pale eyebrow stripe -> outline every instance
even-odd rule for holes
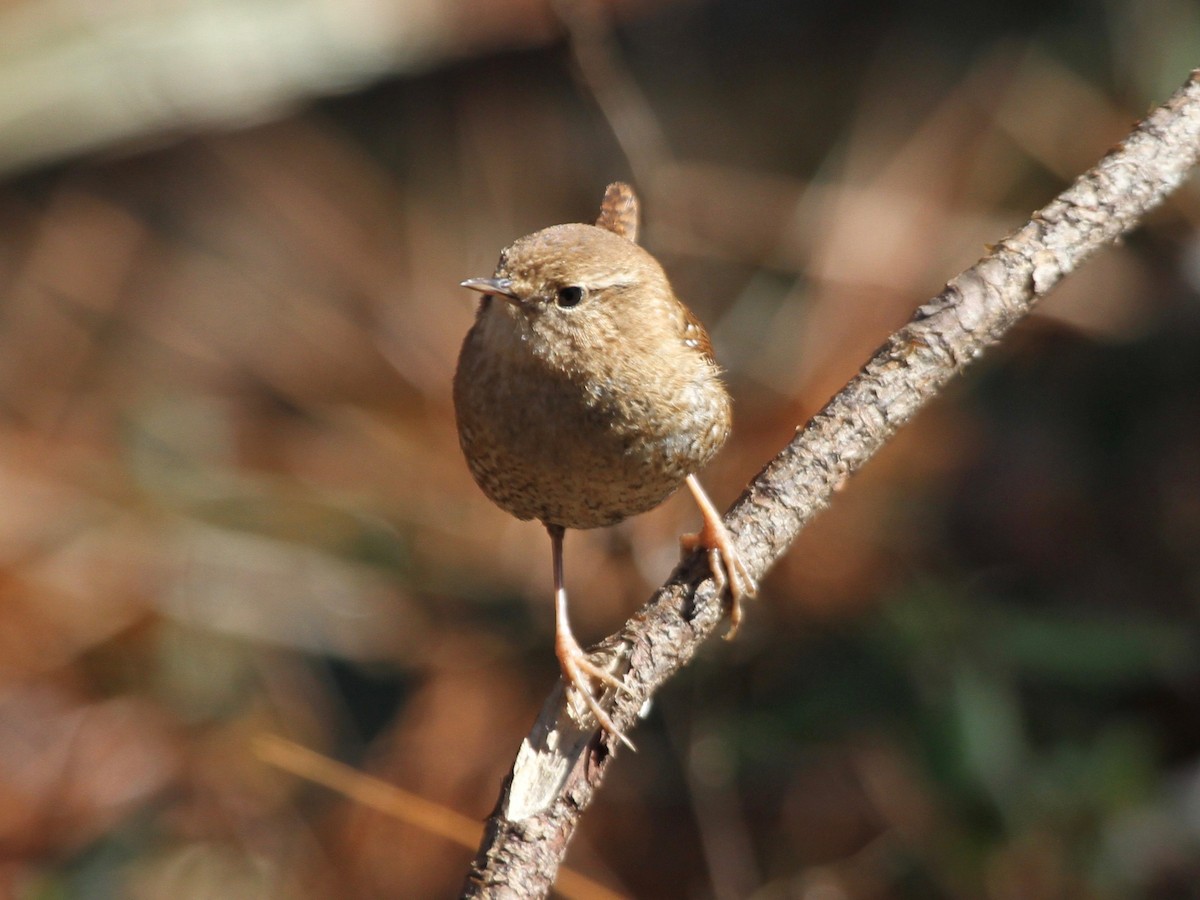
[[[604,280],[597,280],[589,283],[589,287],[596,289],[607,289],[617,287],[630,287],[637,283],[637,278],[634,272],[628,270],[614,273]]]

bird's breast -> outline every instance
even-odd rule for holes
[[[475,480],[496,503],[516,516],[576,528],[604,526],[656,506],[690,474],[706,464],[726,440],[730,423],[730,402],[713,366],[696,355],[693,366],[672,366],[667,376],[655,373],[653,363],[612,357],[595,366],[552,366],[530,354],[495,354],[472,333],[464,344],[455,381],[455,403],[462,446]]]

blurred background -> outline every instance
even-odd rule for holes
[[[1200,9],[1187,0],[1043,0],[1039,3],[493,0],[125,0],[9,0],[0,15],[0,896],[27,898],[360,898],[453,896],[515,752],[556,676],[548,542],[541,528],[500,513],[473,484],[456,446],[450,378],[477,299],[456,282],[489,274],[503,245],[546,224],[592,220],[606,182],[631,178],[643,194],[647,244],[710,331],[736,401],[735,437],[703,478],[722,507],[912,310],[1097,159],[1200,63]],[[1137,232],[1074,274],[1031,321],[897,437],[769,575],[736,642],[716,641],[661,694],[588,815],[566,863],[616,894],[660,898],[1179,898],[1200,896],[1200,199],[1193,181]],[[697,525],[686,496],[613,529],[568,535],[567,576],[577,633],[587,643],[615,630],[674,566],[678,534]],[[326,759],[344,764],[337,789],[316,785]]]

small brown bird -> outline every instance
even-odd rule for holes
[[[556,611],[556,652],[566,682],[576,688],[600,725],[632,747],[602,708],[587,679],[628,692],[618,678],[591,662],[574,638],[568,620],[562,561],[564,529],[604,527],[655,507],[685,482],[700,506],[704,524],[698,534],[681,537],[684,550],[704,547],[717,583],[730,588],[732,634],[741,620],[741,598],[755,594],[756,586],[694,473],[708,462],[725,442],[731,428],[731,407],[705,328],[675,295],[659,263],[637,244],[638,200],[630,186],[616,182],[607,188],[597,225],[563,224],[523,237],[502,251],[494,276],[463,281],[462,286],[484,293],[474,324],[463,343],[454,382],[454,398],[461,446],[476,482],[495,503],[518,518],[541,520],[551,537]]]

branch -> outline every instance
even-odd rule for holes
[[[1140,123],[1122,144],[974,265],[959,275],[887,340],[864,367],[756,477],[724,519],[751,573],[759,579],[793,542],[803,527],[883,444],[948,382],[1031,310],[1036,302],[1096,250],[1116,240],[1180,185],[1200,154],[1200,72],[1198,68],[1169,101]],[[543,897],[549,890],[573,832],[613,759],[612,735],[579,728],[560,681],[519,752],[464,885],[463,898]],[[612,719],[622,731],[632,728],[640,708],[665,680],[685,665],[723,618],[724,607],[700,554],[687,558],[649,603],[600,646],[635,696],[610,696]]]

